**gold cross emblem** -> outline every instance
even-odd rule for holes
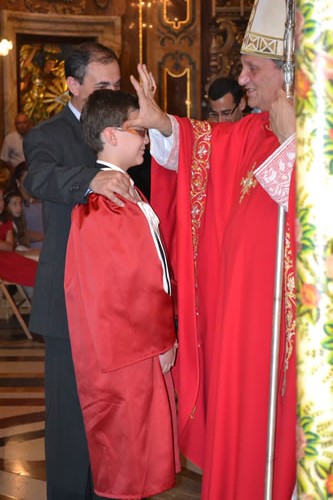
[[[251,189],[256,187],[258,183],[255,177],[253,172],[255,168],[256,164],[255,162],[252,167],[248,172],[246,176],[241,179],[241,184],[240,182],[241,188],[241,193],[239,202],[240,204],[243,200],[245,196]]]

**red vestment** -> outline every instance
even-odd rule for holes
[[[162,268],[146,218],[136,204],[128,202],[122,209],[102,196],[91,194],[87,204],[74,207],[66,260],[65,283],[66,302],[72,351],[79,395],[88,442],[95,492],[101,496],[124,499],[137,499],[156,494],[173,486],[175,482],[175,470],[178,466],[175,450],[173,416],[170,410],[174,404],[174,398],[171,375],[163,376],[158,356],[172,347],[175,341],[173,310],[171,297],[162,289]]]
[[[159,167],[153,169],[151,201],[161,221],[161,229],[166,240],[178,288],[179,340],[176,387],[178,393],[179,431],[180,447],[186,456],[203,468],[203,500],[264,499],[266,443],[268,405],[277,214],[277,205],[256,181],[252,173],[278,146],[277,140],[269,129],[267,113],[250,116],[235,124],[216,125],[180,119],[180,146],[178,175]],[[294,306],[291,295],[287,293],[281,328],[277,430],[274,476],[274,500],[290,500],[296,478],[295,437],[296,421],[296,386],[294,340]],[[292,278],[293,242],[290,238],[291,216],[288,225],[287,274],[286,285]]]

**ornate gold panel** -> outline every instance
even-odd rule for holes
[[[159,9],[159,17],[160,25],[165,28],[169,31],[174,33],[176,36],[180,33],[189,28],[195,21],[195,0],[162,0]]]
[[[192,4],[191,0],[163,0],[163,19],[164,23],[170,26],[174,30],[178,30],[190,23],[191,17],[191,10]]]
[[[163,82],[162,86],[163,92],[162,101],[164,110],[171,114],[177,114],[189,117],[191,116],[191,69],[189,67],[178,73],[175,73],[168,68],[163,68]],[[179,96],[182,96],[181,100],[179,100]]]
[[[212,0],[212,12],[213,22],[209,27],[210,34],[209,57],[209,74],[206,87],[210,81],[214,79],[218,76],[226,76],[237,77],[240,71],[240,50],[244,34],[253,3],[253,0]]]

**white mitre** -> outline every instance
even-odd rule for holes
[[[278,59],[283,60],[284,56],[284,38],[286,18],[286,0],[255,0],[242,45],[241,52],[243,54],[255,55],[273,59]]]

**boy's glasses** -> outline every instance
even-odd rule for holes
[[[136,135],[140,136],[142,138],[146,137],[147,133],[148,133],[147,129],[128,128],[126,129],[119,127],[113,127],[114,129],[119,131],[126,132]]]

